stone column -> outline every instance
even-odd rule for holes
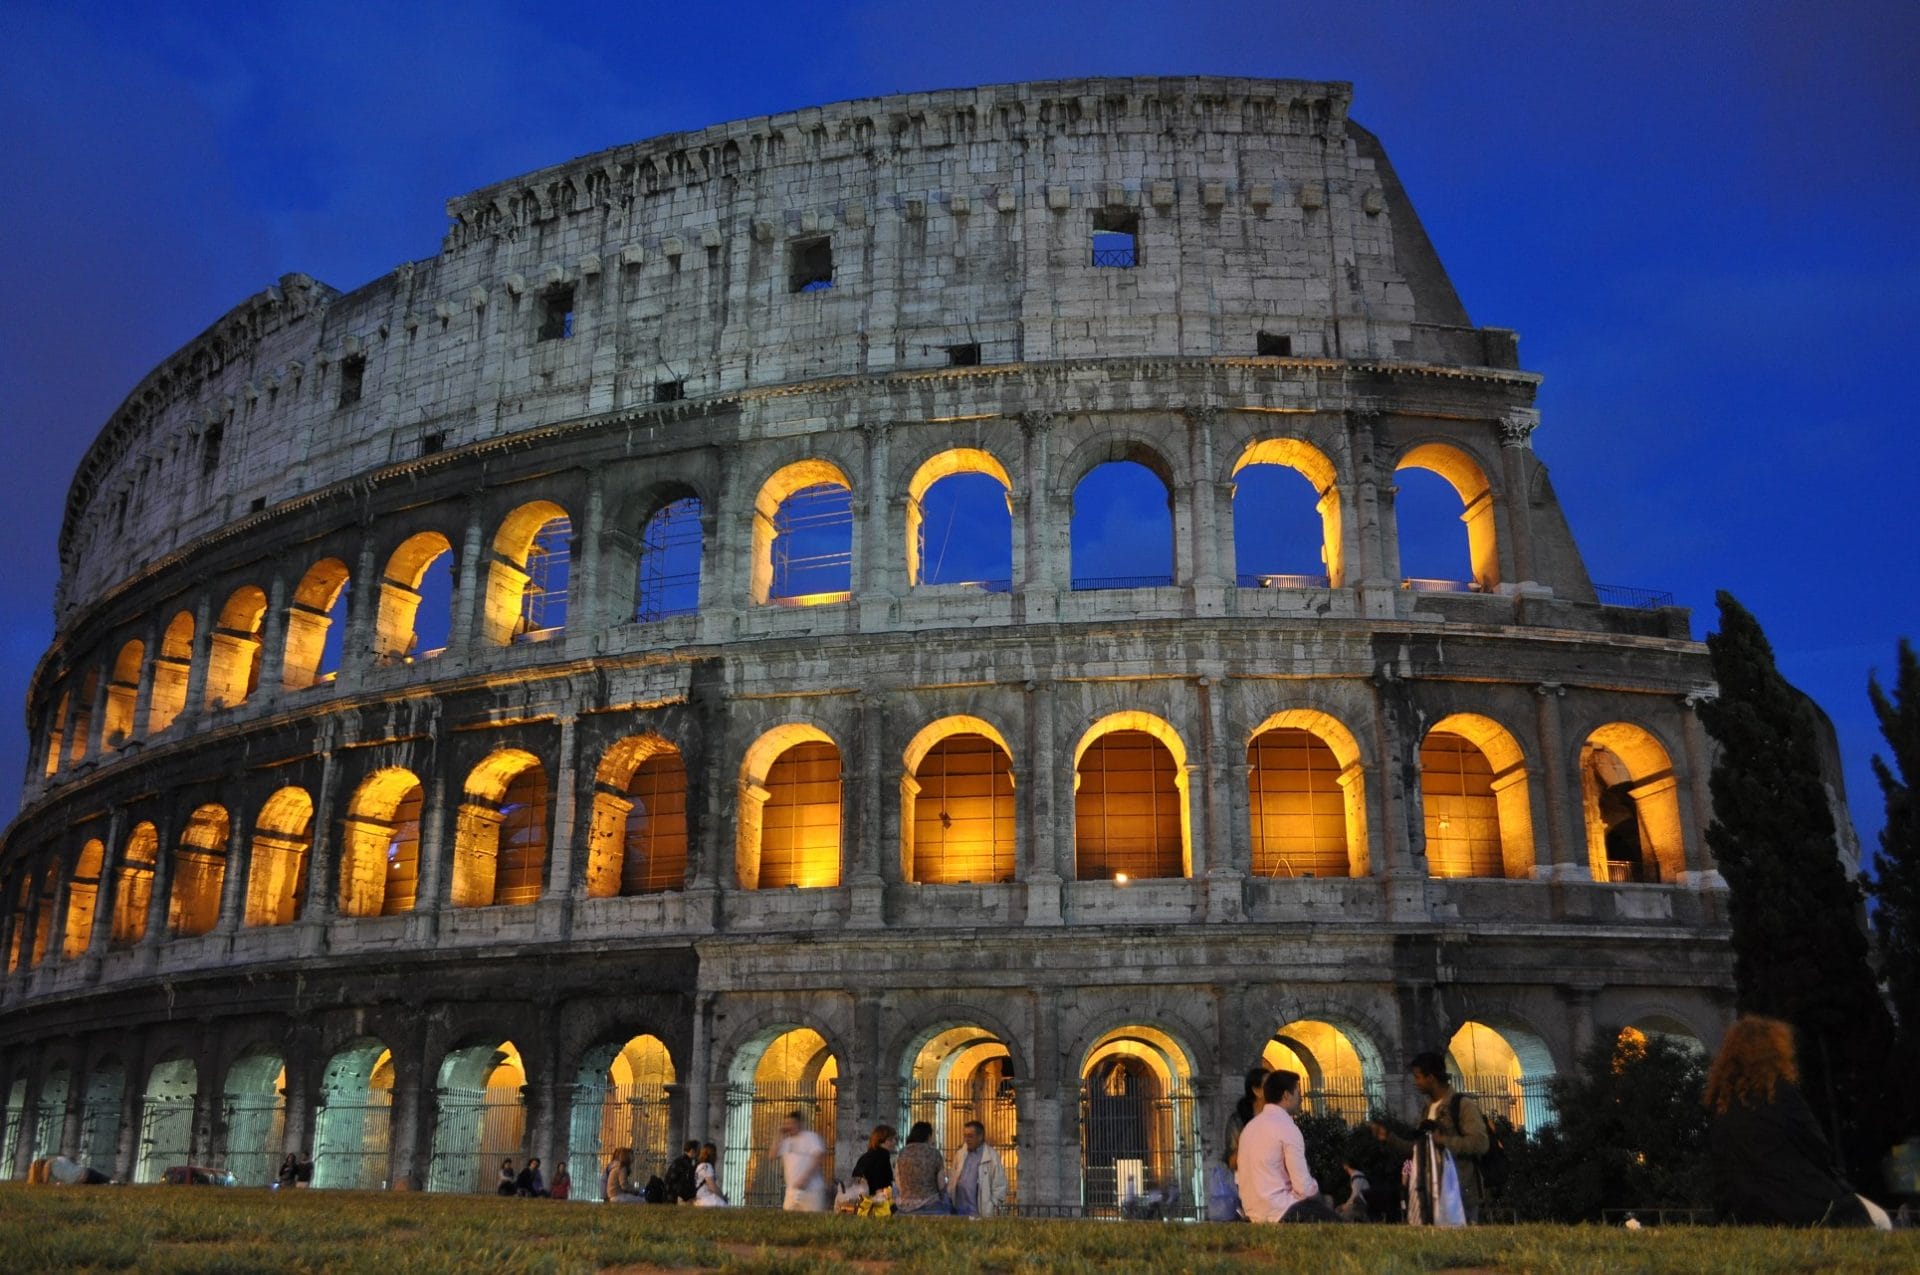
[[[845,855],[851,904],[847,925],[851,928],[879,928],[885,924],[885,889],[880,869],[881,842],[883,826],[885,754],[887,750],[887,715],[883,700],[876,693],[862,693],[858,698],[856,736],[853,742],[854,773],[850,787],[854,794],[851,844]]]
[[[1029,410],[1018,415],[1023,447],[1023,490],[1016,495],[1015,512],[1021,521],[1024,558],[1016,565],[1015,618],[1017,623],[1050,623],[1057,616],[1061,574],[1056,529],[1052,524],[1054,511],[1049,437],[1057,416],[1050,410]]]
[[[1579,831],[1568,797],[1560,708],[1560,701],[1565,695],[1565,687],[1559,683],[1545,682],[1534,686],[1536,698],[1536,724],[1547,815],[1547,845],[1546,874],[1551,880],[1585,882],[1593,880],[1591,868],[1586,859],[1585,837],[1574,835]]]
[[[326,928],[338,910],[338,886],[337,882],[340,820],[334,808],[338,800],[339,768],[330,730],[323,730],[319,745],[321,776],[314,798],[314,812],[310,826],[305,891],[298,919],[309,927],[302,945],[305,952],[315,955],[326,951]]]
[[[487,560],[480,502],[474,497],[467,504],[467,523],[454,572],[451,606],[453,621],[448,654],[468,658],[480,642],[481,618],[487,592]]]
[[[1188,452],[1188,560],[1185,564],[1177,563],[1176,583],[1187,583],[1196,616],[1224,614],[1224,591],[1233,581],[1221,540],[1220,485],[1215,476],[1214,438],[1220,422],[1220,409],[1212,404],[1186,408]]]
[[[551,796],[551,824],[545,893],[539,903],[537,929],[544,938],[565,938],[570,931],[574,882],[583,875],[582,830],[579,815],[578,717],[570,713],[559,716],[558,756],[549,789]]]
[[[54,756],[50,773],[57,775],[65,773],[71,769],[75,729],[79,715],[78,702],[82,683],[70,674],[65,706],[59,724],[58,749]],[[81,750],[84,755],[84,744]]]
[[[1407,688],[1395,668],[1381,664],[1374,675],[1374,752],[1381,760],[1378,770],[1379,812],[1377,839],[1380,853],[1375,862],[1375,872],[1386,879],[1389,916],[1394,919],[1425,919],[1428,865],[1424,852],[1418,757],[1419,722]]]
[[[1697,712],[1701,703],[1718,697],[1717,687],[1688,693],[1683,700],[1684,710],[1681,734],[1688,775],[1688,800],[1682,808],[1693,817],[1685,839],[1685,868],[1679,883],[1697,888],[1724,889],[1725,883],[1705,839],[1705,834],[1713,819],[1710,790],[1708,784],[1710,768],[1708,739]]]
[[[178,720],[189,724],[205,714],[205,697],[212,649],[211,600],[203,596],[194,607],[194,632],[191,646],[192,654],[188,671],[185,698]]]
[[[106,712],[112,682],[113,664],[105,664],[97,670],[94,695],[89,707],[88,732],[89,738],[82,743],[85,755],[98,756],[106,752],[105,732]]]
[[[376,556],[376,542],[369,527],[362,527],[364,538],[347,587],[349,591],[347,626],[341,659],[340,680],[358,683],[375,665],[375,639],[381,602],[385,589],[381,575],[381,565]]]
[[[91,932],[88,944],[88,958],[94,969],[89,978],[96,977],[98,966],[111,940],[112,915],[117,903],[119,870],[128,833],[125,807],[116,805],[110,808]]]
[[[1531,450],[1530,437],[1539,424],[1539,413],[1531,409],[1514,408],[1499,421],[1503,493],[1507,527],[1511,540],[1512,569],[1516,585],[1537,587],[1532,536],[1527,458]]]
[[[1348,409],[1346,416],[1355,498],[1355,536],[1345,547],[1348,584],[1358,588],[1363,616],[1370,618],[1392,618],[1400,579],[1395,525],[1393,520],[1391,475],[1381,475],[1375,440],[1381,413],[1371,402],[1361,402]]]
[[[388,1181],[395,1190],[407,1183],[419,1191],[426,1188],[426,1162],[430,1156],[431,1116],[424,1118],[423,1105],[431,1100],[435,1088],[424,1080],[423,1028],[416,1028],[413,1041],[403,1057],[398,1051],[394,1058],[394,1082],[391,1094]],[[422,1147],[423,1133],[427,1135],[428,1146]]]
[[[159,946],[170,937],[168,924],[177,834],[184,819],[176,809],[169,808],[158,812],[152,821],[155,831],[155,860],[151,876],[152,882],[144,935],[138,946],[146,952],[142,964],[150,965]]]
[[[73,865],[77,860],[77,849],[70,858],[64,853],[56,853],[49,858],[46,868],[54,873],[54,891],[50,909],[47,939],[41,964],[48,967],[56,967],[63,963],[69,892],[73,873]]]
[[[1027,925],[1060,925],[1065,879],[1061,870],[1062,840],[1071,859],[1071,787],[1067,787],[1068,803],[1062,816],[1057,805],[1061,787],[1055,756],[1056,708],[1053,682],[1028,681],[1025,698],[1029,782],[1016,789],[1017,798],[1024,794],[1022,827],[1027,854],[1017,871],[1027,884]]]
[[[891,621],[891,611],[905,585],[905,549],[898,538],[905,530],[888,527],[892,508],[890,485],[890,445],[893,421],[871,421],[863,425],[863,490],[855,493],[856,520],[852,540],[855,565],[849,583],[861,612],[863,629],[884,629]]]
[[[708,992],[696,992],[694,999],[692,1029],[687,1068],[684,1077],[688,1130],[686,1137],[701,1136],[703,1140],[722,1141],[715,1131],[724,1132],[724,1113],[713,1110],[710,1081],[712,1045],[711,1020],[714,995]],[[721,1146],[722,1153],[730,1149]]]
[[[603,472],[596,469],[588,475],[584,508],[579,529],[572,538],[573,558],[577,566],[577,576],[569,582],[570,597],[567,619],[568,634],[594,634],[605,628],[616,611],[602,595],[605,587],[602,580],[602,543],[605,525]]]
[[[423,776],[423,803],[415,910],[408,927],[409,938],[423,942],[430,941],[438,932],[438,914],[450,905],[453,872],[451,859],[456,848],[453,834],[463,791],[458,777],[445,774],[450,754],[443,736],[436,741],[435,762],[430,773]]]
[[[288,588],[285,576],[286,564],[281,559],[271,563],[267,594],[267,605],[258,639],[261,644],[261,666],[258,684],[252,695],[262,701],[270,701],[279,697],[288,689],[285,685],[285,666],[288,630]]]
[[[228,822],[221,904],[213,933],[230,935],[242,926],[251,872],[253,825],[258,811],[241,812],[240,804],[245,791],[236,778],[222,786],[221,799],[228,815]]]
[[[1206,861],[1207,919],[1222,923],[1242,919],[1243,884],[1250,868],[1248,847],[1237,834],[1232,808],[1234,742],[1230,737],[1226,717],[1224,669],[1216,669],[1197,679],[1196,690],[1200,711],[1198,717],[1202,730],[1201,761],[1203,825],[1207,852]]]
[[[1052,988],[1041,988],[1032,993],[1032,1077],[1016,1080],[1017,1126],[1022,1151],[1021,1202],[1036,1205],[1060,1205],[1078,1196],[1068,1173],[1081,1154],[1077,1126],[1078,1103],[1077,1078],[1064,1072],[1059,1035],[1059,996]]]
[[[129,740],[148,738],[156,666],[161,654],[162,629],[157,620],[151,620],[143,630],[143,657],[136,690],[134,708],[128,730]]]

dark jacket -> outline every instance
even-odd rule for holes
[[[1486,1118],[1472,1097],[1462,1095],[1456,1104],[1454,1091],[1450,1089],[1440,1101],[1432,1136],[1438,1148],[1453,1154],[1464,1207],[1476,1211],[1484,1199],[1479,1158],[1489,1150],[1490,1140]],[[1389,1135],[1384,1144],[1397,1155],[1405,1157],[1413,1154],[1414,1142]],[[1458,1110],[1458,1122],[1454,1121],[1456,1105]]]
[[[1803,1226],[1855,1224],[1859,1206],[1854,1192],[1833,1169],[1833,1154],[1813,1114],[1797,1088],[1784,1083],[1777,1086],[1771,1103],[1734,1106],[1713,1118],[1709,1142],[1711,1178],[1715,1205],[1723,1220],[1744,1224]]]
[[[867,1150],[855,1164],[852,1175],[865,1181],[871,1194],[876,1194],[891,1187],[894,1180],[891,1155],[883,1146]]]

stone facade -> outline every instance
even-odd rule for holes
[[[450,1160],[500,1146],[593,1170],[609,1084],[640,1085],[636,1037],[667,1059],[653,1136],[728,1141],[730,1182],[758,1181],[756,1101],[811,1095],[846,1165],[873,1123],[919,1112],[962,1054],[995,1078],[963,1101],[1002,1109],[1025,1208],[1100,1205],[1124,1189],[1130,1161],[1193,1188],[1248,1066],[1277,1046],[1333,1101],[1406,1106],[1400,1062],[1416,1049],[1497,1037],[1518,1096],[1600,1034],[1633,1024],[1715,1040],[1731,1004],[1724,902],[1705,846],[1707,742],[1691,710],[1711,676],[1682,611],[1601,601],[1530,444],[1535,386],[1508,331],[1472,327],[1376,140],[1348,119],[1344,84],[1146,78],[1030,84],[855,102],[666,137],[584,158],[451,201],[444,249],[347,295],[299,275],[244,303],[146,378],[106,427],[76,475],[63,532],[57,632],[27,706],[38,752],[1,852],[0,1077],[10,1168],[59,1147],[146,1177],[164,1161],[331,1151],[341,1113],[380,1108],[358,1181],[477,1185]],[[1011,872],[931,881],[913,852],[928,747],[956,736],[989,740],[1010,785]],[[1092,743],[1119,732],[1166,751],[1178,796],[1177,874],[1128,876],[1092,866],[1080,819]],[[1172,584],[1076,589],[1069,532],[1078,482],[1114,460],[1143,463],[1169,490]],[[953,472],[993,474],[1010,505],[1012,578],[1003,589],[923,583],[914,533],[927,484]],[[1257,847],[1258,742],[1275,731],[1329,750],[1345,855],[1300,874]],[[1234,475],[1251,463],[1293,467],[1320,491],[1325,578],[1247,578],[1235,568]],[[775,760],[800,741],[829,748],[836,848],[817,882],[758,889]],[[821,483],[851,491],[847,588],[827,598],[781,597],[775,559],[784,499]],[[1460,493],[1473,577],[1442,588],[1402,577],[1393,474],[1436,471]],[[684,875],[629,890],[619,868],[643,758],[659,756],[684,775]],[[698,609],[635,618],[654,517],[698,502]],[[1422,750],[1439,735],[1473,758],[1488,860],[1472,873],[1428,850],[1449,825]],[[449,1114],[498,1091],[503,1064],[519,1079],[512,1136],[448,1143]],[[565,624],[533,616],[538,535],[567,518]],[[422,570],[452,566],[445,648],[417,649]],[[1142,1084],[1175,1114],[1151,1136],[1127,1123]],[[1613,853],[1604,795],[1627,802],[1639,848]],[[1121,269],[1089,262],[1093,230],[1129,237]],[[768,1050],[799,1031],[813,1055],[775,1077]],[[540,818],[515,825],[515,784],[536,773]],[[825,246],[830,286],[796,287]]]

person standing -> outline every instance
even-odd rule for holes
[[[989,1218],[1005,1209],[1008,1190],[1007,1176],[998,1150],[987,1143],[984,1124],[977,1120],[967,1121],[963,1129],[963,1145],[952,1153],[948,1166],[948,1175],[953,1211],[956,1215]]]
[[[785,1186],[783,1210],[802,1212],[825,1212],[830,1206],[830,1195],[824,1170],[826,1147],[820,1136],[807,1127],[804,1113],[796,1108],[783,1119],[774,1152],[781,1164]]]
[[[1453,1154],[1466,1223],[1477,1223],[1483,1195],[1479,1158],[1489,1150],[1490,1138],[1486,1118],[1473,1098],[1455,1093],[1449,1081],[1445,1058],[1435,1050],[1418,1053],[1408,1065],[1413,1086],[1427,1102],[1416,1140],[1400,1139],[1378,1121],[1369,1123],[1375,1136],[1396,1154],[1412,1158],[1416,1168],[1409,1199],[1428,1201],[1421,1216],[1433,1217],[1433,1198],[1440,1185],[1431,1171],[1439,1156],[1415,1153],[1430,1142],[1435,1151]],[[1410,1220],[1415,1212],[1410,1205]]]
[[[1243,1212],[1251,1222],[1311,1222],[1335,1220],[1332,1210],[1307,1166],[1304,1139],[1293,1117],[1300,1107],[1300,1077],[1291,1071],[1275,1070],[1263,1080],[1264,1106],[1239,1134],[1236,1180]]]

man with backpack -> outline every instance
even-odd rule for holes
[[[695,1163],[702,1145],[697,1139],[684,1143],[683,1154],[672,1162],[666,1170],[664,1183],[667,1202],[678,1203],[694,1201],[697,1191]]]
[[[1452,1090],[1443,1054],[1431,1050],[1414,1056],[1408,1067],[1413,1084],[1427,1104],[1416,1132],[1441,1151],[1452,1153],[1467,1223],[1476,1222],[1489,1185],[1496,1187],[1504,1182],[1505,1149],[1496,1147],[1496,1137],[1490,1124],[1473,1098]],[[1417,1143],[1396,1136],[1378,1121],[1369,1124],[1375,1136],[1397,1155],[1414,1157]],[[1488,1183],[1493,1176],[1501,1179],[1501,1183]]]

